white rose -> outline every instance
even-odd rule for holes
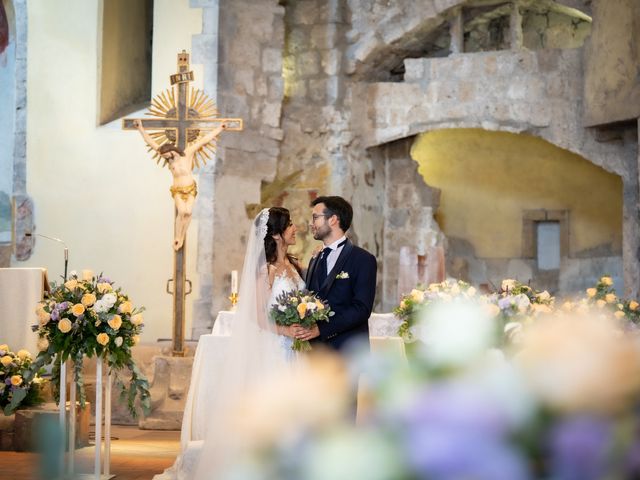
[[[119,347],[121,346],[123,342],[123,338],[121,337],[116,337],[116,340],[115,338],[114,342],[117,347]]]
[[[516,282],[514,279],[504,279],[501,285],[501,289],[504,291],[512,290],[515,286]]]
[[[115,294],[111,293],[106,293],[102,298],[103,301],[107,304],[109,308],[113,307],[117,300],[117,296]]]

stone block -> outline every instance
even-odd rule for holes
[[[314,76],[320,72],[319,55],[317,51],[313,50],[300,53],[296,58],[296,72],[299,76],[304,77]]]
[[[325,74],[331,76],[336,75],[339,71],[341,63],[342,57],[342,52],[337,49],[333,49],[322,52],[321,57],[321,62],[322,68]]]
[[[323,79],[313,79],[308,81],[309,89],[309,98],[314,102],[319,104],[324,103],[327,97],[327,80]]]
[[[234,72],[234,91],[237,95],[242,96],[252,96],[254,93],[254,73],[253,69],[247,68],[237,68]]]
[[[304,25],[323,24],[328,20],[329,6],[330,2],[311,0],[299,0],[292,4],[293,10],[292,25]]]
[[[164,430],[179,430],[181,425],[188,390],[190,382],[193,363],[193,357],[171,357],[159,355],[154,358],[154,373],[150,388],[152,409],[151,414],[139,420],[139,427],[143,429]]]
[[[273,48],[265,48],[262,53],[262,71],[269,73],[282,73],[282,50]]]
[[[13,438],[13,450],[18,451],[36,451],[38,447],[38,438],[43,422],[51,421],[56,423],[59,415],[59,411],[56,404],[50,403],[36,407],[20,409],[15,412],[15,416]],[[90,409],[88,403],[86,408],[82,409],[78,403],[76,406],[76,449],[89,445],[89,437]],[[69,420],[69,403],[67,406],[67,423]],[[65,446],[69,442],[65,440]]]
[[[281,103],[268,103],[263,106],[262,117],[263,123],[269,126],[276,128],[280,126],[281,108],[282,107]]]
[[[404,78],[405,82],[419,82],[424,78],[425,74],[425,70],[424,66],[425,62],[421,59],[404,59],[405,73]]]
[[[272,75],[267,78],[267,101],[282,101],[284,94],[284,78],[280,75]]]

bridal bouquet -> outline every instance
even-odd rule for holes
[[[42,380],[38,373],[34,376],[29,375],[32,365],[32,357],[29,351],[25,350],[20,350],[16,352],[11,351],[7,343],[0,345],[0,409],[2,409],[5,415],[11,415],[20,405],[25,406],[34,405],[42,402],[38,386],[37,386]],[[31,379],[25,381],[25,377]]]
[[[305,291],[292,291],[284,292],[276,298],[276,302],[272,305],[270,313],[272,319],[277,325],[284,326],[289,326],[294,324],[298,324],[306,328],[310,328],[320,321],[329,321],[329,317],[334,315],[327,303],[322,301],[313,292]],[[292,347],[293,351],[311,351],[311,346],[309,341],[302,341],[298,339],[294,339]]]
[[[75,379],[80,391],[80,401],[84,406],[85,396],[82,374],[83,358],[95,356],[103,358],[110,369],[115,370],[126,368],[130,371],[131,379],[128,385],[120,384],[122,391],[122,397],[128,400],[129,411],[135,416],[135,403],[136,395],[140,397],[142,408],[148,411],[150,404],[150,398],[148,381],[140,371],[133,360],[131,348],[138,343],[143,323],[142,312],[144,308],[135,308],[126,293],[115,287],[108,278],[101,276],[80,280],[73,273],[69,280],[60,285],[53,285],[52,290],[36,308],[39,324],[32,327],[39,337],[38,346],[40,350],[35,362],[39,367],[54,362],[52,383],[58,399],[60,364],[70,358],[74,363]]]

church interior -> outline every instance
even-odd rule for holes
[[[322,249],[313,229],[312,201],[326,195],[344,197],[354,208],[348,239],[377,260],[375,300],[369,321],[370,355],[355,352],[345,360],[319,354],[303,362],[306,375],[250,391],[272,409],[268,421],[251,401],[242,402],[244,421],[233,425],[244,453],[220,479],[415,479],[640,478],[640,305],[640,159],[638,129],[640,114],[640,2],[634,0],[31,0],[0,0],[0,380],[0,469],[14,479],[41,478],[196,479],[198,456],[205,438],[210,366],[223,363],[234,316],[250,229],[265,207],[286,207],[298,236],[288,250],[305,270]],[[188,173],[177,173],[168,159],[137,131],[137,121],[154,142],[174,144],[185,152],[218,125],[223,131],[195,152]],[[190,203],[184,245],[174,249],[182,199]],[[67,330],[60,307],[74,290],[79,296]],[[82,328],[91,328],[97,340],[84,346],[69,339]],[[30,389],[42,395],[36,405],[18,405]],[[81,319],[114,311],[104,326]],[[185,190],[178,174],[193,180],[194,190]],[[474,301],[474,314],[457,300]],[[357,402],[355,426],[347,419]],[[49,428],[55,447],[45,448]],[[86,355],[65,355],[77,347]],[[453,304],[444,314],[440,302]]]

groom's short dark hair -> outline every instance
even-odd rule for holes
[[[345,232],[350,228],[353,216],[353,210],[351,204],[343,198],[339,196],[319,196],[311,202],[311,207],[322,203],[325,207],[325,213],[329,216],[335,215],[338,216],[340,228]]]

